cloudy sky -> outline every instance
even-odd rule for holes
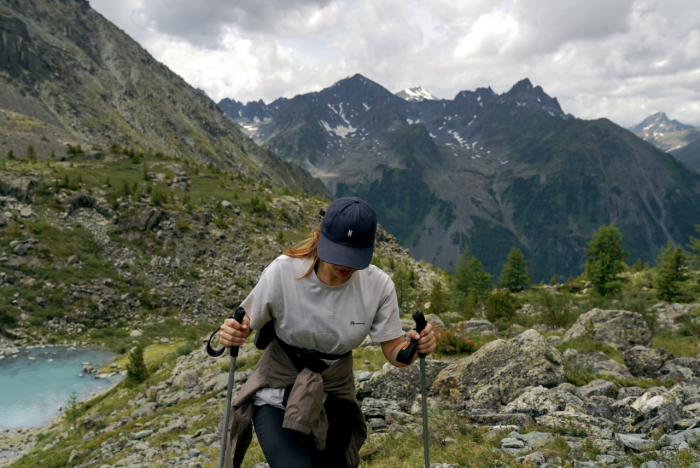
[[[394,91],[420,84],[440,98],[453,98],[459,91],[489,86],[500,94],[526,76],[559,101],[565,111],[582,118],[607,117],[624,126],[634,125],[653,112],[662,111],[682,122],[700,126],[700,11],[694,0],[201,0],[90,0],[92,6],[134,38],[153,55],[193,85],[204,90],[217,102],[226,96],[244,102],[261,99],[266,102],[328,87],[338,80],[359,73]]]

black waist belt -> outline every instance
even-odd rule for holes
[[[321,373],[330,366],[322,360],[337,360],[351,354],[351,351],[339,355],[320,352],[297,347],[284,342],[279,337],[275,336],[275,338],[283,350],[293,363],[299,372],[302,372],[305,367],[316,373]],[[285,388],[282,405],[286,407],[291,392],[292,386]]]
[[[276,339],[281,347],[292,361],[300,373],[305,367],[314,372],[320,373],[330,366],[322,360],[337,360],[351,354],[351,351],[341,354],[331,354],[297,347],[286,343],[277,336]]]

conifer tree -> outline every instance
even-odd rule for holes
[[[673,242],[669,240],[659,256],[657,262],[658,271],[655,280],[659,298],[670,302],[678,300],[682,295],[680,287],[682,282],[686,281],[689,278],[686,272],[687,266],[687,257],[681,247],[674,247]]]
[[[619,292],[621,288],[621,281],[619,274],[625,270],[628,253],[622,247],[622,235],[616,227],[611,224],[601,226],[595,234],[585,250],[586,258],[586,276],[592,283],[594,290],[603,297]]]
[[[689,265],[695,269],[700,269],[700,239],[691,236],[690,241],[687,247],[689,251],[687,260],[688,260]],[[695,226],[697,232],[700,234],[700,224]]]
[[[456,289],[467,296],[472,290],[479,300],[485,299],[489,291],[493,288],[492,281],[492,275],[485,272],[481,263],[476,257],[470,255],[469,249],[466,244],[455,272],[455,281]]]
[[[506,288],[513,292],[517,291],[530,284],[531,280],[530,276],[527,273],[527,263],[521,250],[514,246],[513,246],[502,269],[501,275],[499,279],[499,283],[502,288]]]
[[[34,147],[31,145],[30,145],[27,147],[26,154],[27,159],[31,160],[35,160],[36,159],[36,155]]]
[[[148,371],[144,357],[144,350],[141,344],[133,349],[129,355],[129,361],[126,367],[127,371],[127,375],[126,379],[129,384],[135,385],[144,381],[148,378]]]
[[[431,291],[430,298],[430,313],[439,314],[446,312],[447,308],[447,301],[443,286],[441,281],[437,280],[433,282],[433,287]]]
[[[554,286],[558,283],[557,282],[556,274],[553,274],[552,278],[550,280],[550,286]]]

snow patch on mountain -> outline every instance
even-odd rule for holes
[[[394,94],[408,101],[436,100],[439,99],[427,90],[423,88],[419,85],[420,86],[404,89]]]

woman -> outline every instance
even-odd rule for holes
[[[373,253],[377,225],[376,214],[370,205],[357,197],[338,199],[329,206],[320,225],[300,247],[288,249],[264,270],[258,283],[242,304],[247,314],[241,324],[228,318],[220,328],[220,341],[225,347],[241,346],[252,330],[258,330],[272,320],[276,338],[267,348],[253,374],[240,391],[232,407],[233,416],[228,429],[227,467],[239,467],[252,436],[250,426],[252,418],[259,443],[271,468],[354,467],[359,465],[359,449],[366,437],[366,427],[355,396],[351,351],[360,345],[368,333],[374,342],[379,342],[386,359],[396,367],[404,367],[395,358],[405,344],[393,282],[387,274],[370,264]],[[430,323],[420,334],[410,330],[408,336],[418,341],[418,353],[431,353],[436,345]]]

